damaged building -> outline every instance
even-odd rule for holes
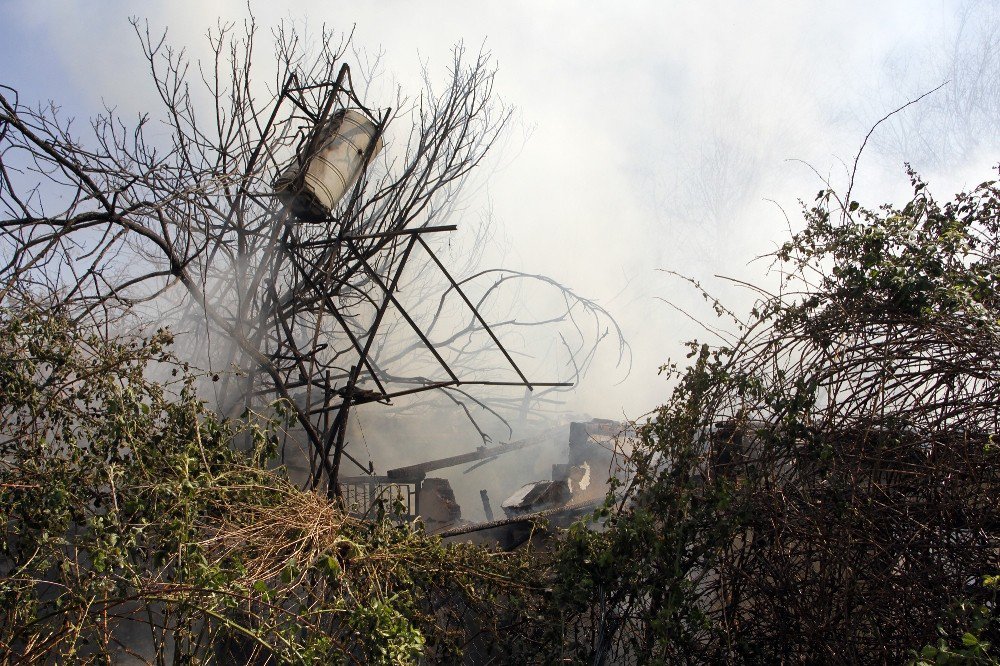
[[[497,545],[506,549],[518,547],[532,533],[536,520],[543,519],[553,526],[565,527],[596,508],[606,498],[609,477],[621,474],[622,454],[634,432],[628,424],[610,420],[594,419],[584,422],[572,422],[560,430],[565,451],[564,462],[552,464],[550,478],[530,481],[518,487],[499,503],[500,514],[496,511],[486,490],[480,491],[486,522],[474,522],[465,518],[450,479],[436,474],[457,466],[487,464],[514,451],[524,451],[546,444],[549,440],[543,435],[493,447],[480,447],[475,451],[389,470],[383,475],[344,477],[340,481],[345,502],[355,515],[372,517],[380,513],[397,513],[405,520],[420,520],[428,532],[452,539]]]

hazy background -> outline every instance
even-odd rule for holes
[[[658,365],[683,355],[682,341],[705,333],[656,297],[664,297],[704,318],[711,314],[687,285],[657,269],[674,270],[702,281],[743,313],[751,297],[711,277],[717,273],[763,282],[769,261],[749,262],[779,245],[787,232],[786,211],[794,229],[799,225],[797,198],[811,199],[827,180],[844,190],[855,155],[870,127],[891,110],[948,80],[949,85],[880,126],[861,159],[854,198],[870,204],[903,200],[909,188],[903,165],[907,160],[930,181],[930,190],[942,197],[985,180],[1000,157],[1000,9],[997,2],[635,2],[616,7],[592,2],[414,3],[321,1],[250,2],[264,35],[281,18],[317,32],[322,25],[354,33],[354,44],[371,56],[381,53],[386,80],[418,92],[421,65],[441,81],[454,43],[491,50],[500,68],[495,91],[519,112],[504,147],[455,217],[454,253],[462,253],[463,228],[490,218],[494,231],[485,263],[550,275],[604,305],[619,319],[634,353],[630,375],[615,366],[616,350],[610,345],[584,383],[572,394],[569,408],[604,418],[637,417],[664,400],[669,387],[657,374]],[[107,103],[127,118],[155,106],[129,15],[148,19],[153,29],[169,28],[168,40],[198,56],[205,47],[204,33],[220,19],[242,21],[248,13],[244,2],[59,2],[0,0],[0,82],[18,88],[23,100],[53,100],[83,121]]]

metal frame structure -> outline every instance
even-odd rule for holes
[[[299,422],[310,444],[310,471],[312,487],[319,487],[325,476],[329,495],[341,496],[339,480],[344,456],[366,475],[374,471],[346,451],[346,430],[351,407],[371,402],[390,403],[393,398],[461,386],[522,386],[530,391],[537,387],[571,387],[571,382],[531,382],[474,304],[423,236],[457,230],[456,225],[406,227],[404,223],[366,232],[367,225],[356,225],[366,176],[362,173],[347,201],[318,226],[337,233],[314,234],[315,222],[299,222],[286,207],[276,208],[271,248],[259,266],[276,274],[282,264],[292,268],[293,284],[283,294],[273,293],[257,314],[253,335],[269,329],[268,363],[262,366],[271,377],[262,387],[251,373],[241,386],[244,395],[270,393],[294,400]],[[400,279],[417,246],[424,252],[512,368],[519,381],[494,381],[461,378],[396,296]],[[296,160],[308,159],[330,114],[348,106],[359,109],[376,123],[377,131],[372,147],[385,130],[391,110],[377,115],[363,105],[348,84],[351,72],[345,63],[335,81],[327,85],[319,114],[312,112],[302,93],[324,89],[320,86],[298,87],[290,76],[274,107],[273,119],[282,103],[293,103],[312,123],[312,129],[299,140]],[[378,366],[372,351],[389,308],[399,314],[448,378],[437,380],[395,377]],[[325,355],[323,321],[339,331],[350,343],[349,349]],[[372,318],[367,326],[353,326],[359,303],[367,304]],[[311,325],[313,335],[303,338],[296,324],[305,318]],[[273,155],[262,143],[253,155]],[[364,379],[374,384],[375,390],[359,388]],[[342,356],[353,357],[347,364]]]

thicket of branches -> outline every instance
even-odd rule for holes
[[[932,197],[925,183],[911,173],[915,196],[907,204],[869,210],[825,188],[805,213],[806,226],[775,254],[784,278],[780,294],[762,293],[748,321],[733,320],[742,333],[714,347],[692,344],[689,368],[664,367],[678,378],[677,390],[641,431],[641,441],[630,457],[635,476],[618,489],[605,533],[573,530],[564,562],[564,597],[586,617],[578,649],[596,663],[815,663],[988,662],[1000,636],[995,618],[1000,557],[1000,278],[1000,190],[992,180],[943,204]]]

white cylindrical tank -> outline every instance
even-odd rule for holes
[[[311,155],[298,155],[274,182],[275,192],[295,216],[306,221],[320,221],[329,217],[333,208],[349,190],[366,167],[365,157],[377,132],[377,126],[358,110],[345,109],[337,112],[321,131]],[[380,136],[371,153],[372,158],[381,151],[383,143]]]

